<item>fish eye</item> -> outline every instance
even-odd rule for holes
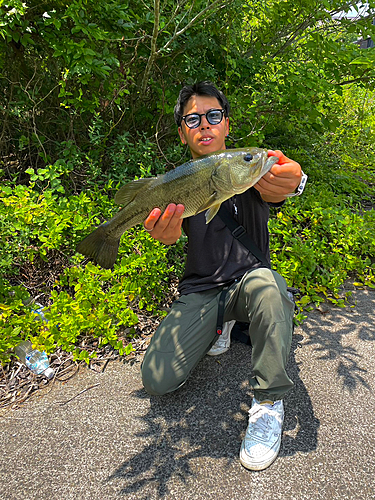
[[[249,162],[253,159],[253,155],[249,153],[248,153],[244,156],[244,160],[248,162]]]

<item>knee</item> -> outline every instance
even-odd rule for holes
[[[280,291],[285,288],[286,291],[286,283],[283,277],[276,272],[270,269],[266,268],[260,268],[251,271],[244,276],[245,288],[247,292],[251,292],[262,295],[267,294],[273,294],[277,291]]]
[[[164,360],[156,360],[154,356],[145,356],[141,368],[142,383],[145,389],[150,395],[161,396],[174,391],[181,385],[174,377],[170,375]]]
[[[251,313],[266,314],[272,322],[276,322],[285,321],[291,319],[294,308],[294,304],[290,299],[287,293],[287,286],[283,277],[276,272],[270,269],[260,268],[249,273],[245,285],[245,294],[247,298],[248,308]]]
[[[168,391],[165,391],[164,387],[160,384],[157,384],[155,381],[148,378],[144,376],[144,374],[142,371],[142,380],[143,386],[147,393],[153,396],[161,396],[165,395]]]
[[[280,293],[271,270],[263,268],[259,268],[251,272],[245,277],[244,288],[245,295],[247,298],[250,304],[262,304],[266,309],[274,303],[275,296],[278,296]]]
[[[145,379],[142,375],[142,380],[143,386],[146,391],[149,395],[156,396],[162,396],[166,394],[167,393],[163,390],[162,386],[156,384],[148,379]]]
[[[165,394],[165,390],[163,388],[164,385],[161,380],[156,379],[154,375],[154,371],[150,368],[149,364],[145,363],[145,359],[142,364],[141,369],[142,382],[145,389],[150,395],[160,396]]]

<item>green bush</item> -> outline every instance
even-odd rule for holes
[[[99,191],[77,195],[66,197],[59,193],[59,185],[39,192],[32,183],[28,186],[6,186],[2,188],[0,199],[0,242],[5,250],[0,257],[0,272],[3,277],[0,288],[0,358],[3,363],[9,361],[12,348],[24,339],[29,338],[42,349],[49,353],[59,346],[65,350],[74,353],[75,358],[88,360],[88,352],[78,347],[79,340],[88,335],[99,339],[99,345],[110,344],[121,353],[130,353],[129,334],[122,339],[125,329],[133,326],[139,322],[135,311],[143,309],[150,314],[159,314],[158,305],[163,299],[167,288],[169,275],[172,270],[167,257],[168,248],[152,239],[145,231],[134,228],[126,233],[120,246],[118,260],[113,270],[104,270],[90,263],[82,266],[82,256],[74,255],[77,242],[89,233],[102,219],[102,215],[109,217],[117,209],[109,200],[109,196]],[[54,262],[52,258],[56,251],[62,254],[68,267],[57,270],[57,277],[52,290],[45,286],[43,290],[46,300],[48,325],[35,320],[35,315],[24,305],[30,295],[25,287],[13,286],[19,272],[31,265],[47,269]],[[111,184],[106,189],[111,193]]]
[[[286,278],[289,285],[299,288],[302,293],[300,304],[303,308],[311,302],[319,303],[327,299],[338,305],[344,305],[345,298],[339,294],[340,288],[346,279],[355,278],[358,285],[375,286],[375,210],[362,210],[362,203],[373,202],[375,195],[375,188],[353,173],[325,148],[315,150],[293,149],[284,151],[288,156],[300,162],[309,179],[303,196],[289,200],[283,208],[271,217],[270,224],[272,262],[275,269]],[[367,165],[366,169],[373,168]]]
[[[183,269],[185,238],[168,250],[139,229],[129,230],[122,240],[118,260],[113,271],[105,271],[91,264],[84,265],[75,251],[77,242],[117,210],[112,201],[114,191],[127,180],[160,173],[186,161],[186,147],[174,146],[177,136],[173,122],[173,107],[182,84],[205,79],[216,81],[230,100],[232,131],[227,145],[264,145],[283,150],[288,156],[299,161],[310,178],[304,196],[290,201],[270,219],[272,261],[277,270],[302,291],[301,306],[327,298],[342,305],[339,289],[345,279],[354,275],[359,283],[374,286],[374,211],[362,209],[373,206],[375,165],[374,76],[373,52],[352,43],[355,39],[374,35],[371,15],[353,24],[344,18],[333,22],[329,12],[337,10],[336,2],[302,2],[297,12],[292,2],[230,2],[224,8],[220,3],[192,2],[187,11],[184,4],[144,2],[46,2],[10,0],[0,4],[0,72],[1,155],[0,168],[0,362],[9,362],[12,348],[22,339],[31,338],[35,344],[51,353],[57,345],[73,352],[76,358],[88,360],[88,353],[79,346],[84,336],[99,338],[99,345],[110,344],[121,353],[131,351],[131,334],[139,309],[158,315],[158,304],[163,300],[172,268],[180,276]],[[26,303],[36,293],[29,278],[35,273],[54,277],[38,285],[37,291],[48,308],[48,324],[38,322]]]
[[[99,214],[108,212],[109,202],[108,196],[97,193],[100,198],[101,207],[96,209],[96,202],[83,192],[78,195],[67,197],[61,194],[62,185],[57,182],[55,186],[41,192],[35,189],[34,182],[27,186],[23,185],[7,186],[0,187],[0,243],[3,249],[0,260],[0,273],[8,275],[17,273],[22,265],[33,261],[36,255],[43,260],[47,260],[47,253],[54,248],[64,253],[67,249],[72,250],[81,233],[87,232],[93,223],[99,223]],[[39,178],[43,175],[39,170]],[[50,182],[58,181],[58,177]],[[32,178],[36,174],[31,173]]]
[[[339,298],[339,289],[347,278],[356,276],[360,283],[372,286],[375,281],[375,267],[374,263],[375,247],[373,236],[375,229],[375,214],[373,210],[360,215],[343,205],[332,206],[333,192],[328,190],[324,193],[320,192],[319,201],[297,201],[289,204],[270,221],[272,260],[275,269],[286,278],[289,285],[299,288],[303,294],[301,305],[305,305],[311,302],[321,303],[325,297],[337,304],[343,302]]]

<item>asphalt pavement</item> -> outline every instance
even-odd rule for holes
[[[251,404],[250,371],[250,346],[234,342],[228,352],[216,358],[206,356],[183,387],[175,393],[161,397],[150,397],[142,387],[140,375],[140,355],[131,363],[117,361],[109,364],[103,374],[84,369],[64,384],[55,384],[51,391],[28,401],[20,409],[8,411],[0,417],[0,498],[6,500],[39,500],[176,499],[180,500],[207,499],[297,500],[310,499],[371,500],[375,498],[375,406],[374,402],[375,348],[375,289],[354,290],[352,306],[311,311],[303,325],[295,329],[288,371],[296,386],[285,399],[285,416],[283,438],[279,457],[268,469],[258,472],[248,471],[241,466],[238,455],[247,424],[247,412]]]

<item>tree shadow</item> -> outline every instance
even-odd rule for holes
[[[145,499],[149,497],[145,491],[151,488],[157,491],[157,498],[166,498],[170,494],[168,484],[171,477],[178,477],[183,483],[195,475],[193,460],[197,458],[209,458],[224,459],[227,466],[234,461],[238,461],[239,450],[248,422],[248,412],[251,403],[252,391],[249,381],[251,374],[250,354],[252,350],[249,346],[235,342],[229,351],[217,359],[206,356],[198,366],[184,386],[174,393],[160,397],[149,396],[143,389],[134,392],[131,397],[150,400],[150,407],[148,413],[139,417],[142,431],[130,438],[143,447],[131,455],[106,481],[120,480],[121,486],[119,494],[124,496],[132,494]],[[315,418],[311,400],[299,375],[299,369],[295,360],[295,351],[299,348],[302,337],[294,334],[288,371],[296,386],[284,400],[286,411],[284,428],[286,432],[283,438],[280,456],[292,455],[300,451],[308,452],[317,448],[317,430],[320,422]]]
[[[297,350],[303,347],[301,343],[304,337],[299,334],[294,334],[292,344],[291,352],[287,369],[290,377],[295,384],[284,400],[285,413],[283,431],[283,437],[279,455],[282,456],[291,456],[298,452],[309,452],[317,448],[318,437],[317,437],[320,421],[315,417],[312,402],[304,383],[300,376],[300,371],[299,364],[296,360],[296,356]]]
[[[365,367],[365,356],[361,353],[360,344],[362,344],[362,353],[364,342],[375,342],[375,294],[372,290],[364,291],[357,291],[360,298],[355,308],[348,307],[344,308],[331,307],[323,314],[316,311],[310,314],[303,326],[303,331],[306,338],[303,346],[310,346],[317,353],[321,355],[317,358],[321,361],[337,360],[337,375],[341,381],[343,388],[348,389],[352,394],[360,385],[370,391],[370,386],[365,378],[367,371]]]
[[[168,498],[171,494],[170,488],[175,477],[185,482],[197,475],[196,466],[211,468],[213,458],[221,461],[219,467],[227,474],[233,474],[229,466],[235,462],[240,467],[238,456],[241,441],[245,433],[248,421],[247,413],[251,403],[252,391],[249,381],[251,374],[251,347],[235,341],[228,352],[218,358],[205,357],[184,386],[174,393],[160,397],[149,396],[143,389],[134,392],[130,397],[150,400],[150,406],[146,414],[139,416],[138,428],[142,430],[129,436],[129,445],[132,449],[124,461],[105,482],[119,481],[119,496],[131,495],[141,499],[150,498],[150,488],[153,498]],[[315,416],[311,398],[300,375],[299,349],[306,349],[308,354],[318,353],[319,370],[324,370],[324,362],[336,360],[337,377],[344,387],[353,392],[360,385],[367,390],[371,389],[365,378],[367,372],[363,353],[367,342],[375,341],[375,324],[374,320],[375,296],[370,294],[365,299],[365,303],[356,310],[332,308],[327,314],[311,313],[301,329],[294,333],[288,368],[288,373],[296,385],[284,399],[285,409],[284,429],[280,457],[293,455],[300,452],[307,453],[317,449],[319,421]],[[235,481],[242,472],[236,468]],[[274,474],[271,467],[267,474]]]

